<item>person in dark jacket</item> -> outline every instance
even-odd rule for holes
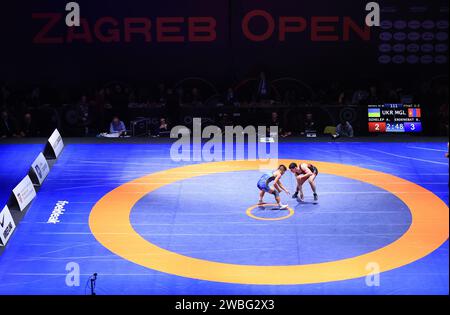
[[[17,136],[17,125],[15,121],[9,114],[7,110],[2,110],[1,114],[0,115],[0,138],[15,137]]]
[[[36,124],[31,114],[29,112],[24,115],[23,120],[21,124],[21,128],[20,135],[23,137],[35,137],[39,136],[40,133]]]

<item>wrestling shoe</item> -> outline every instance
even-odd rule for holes
[[[292,196],[293,199],[297,199],[298,197],[298,192],[295,192]]]
[[[317,193],[315,193],[313,194],[314,198],[314,201],[318,201],[318,197]]]
[[[284,210],[288,208],[288,207],[287,203],[286,205],[281,205],[279,206],[279,210]]]

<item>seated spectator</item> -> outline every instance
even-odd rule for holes
[[[307,113],[305,119],[304,124],[304,128],[306,133],[311,132],[316,132],[316,125],[313,119],[313,117],[312,113]]]
[[[353,127],[351,125],[348,121],[343,121],[337,125],[336,130],[336,136],[338,137],[342,136],[347,137],[353,137],[354,135]]]
[[[21,127],[20,135],[23,137],[35,137],[39,136],[40,133],[31,114],[29,112],[25,114],[22,122]]]
[[[270,127],[268,126],[277,126],[278,128],[278,132],[281,137],[286,137],[292,135],[292,133],[291,132],[286,130],[281,124],[279,118],[279,116],[277,112],[272,112],[271,114],[271,118],[268,125],[267,130],[266,136],[268,137],[272,136],[270,134]]]
[[[119,136],[125,136],[126,134],[126,128],[124,123],[118,118],[120,117],[115,116],[112,121],[110,125],[110,133],[113,134],[119,134]]]
[[[270,124],[269,122],[270,126],[280,126],[280,122],[279,117],[277,112],[272,112],[271,115]]]
[[[315,121],[312,113],[308,113],[305,115],[305,119],[301,122],[303,123],[301,124],[303,128],[300,133],[302,135],[306,135],[306,137],[316,137],[317,135],[317,125]]]
[[[168,135],[169,133],[170,132],[168,123],[167,123],[165,118],[161,118],[157,133],[158,133],[159,136]]]
[[[272,112],[271,115],[271,117],[266,128],[266,137],[270,137],[271,136],[270,131],[270,127],[273,126],[277,126],[278,128],[278,132],[281,133],[280,127],[280,123],[279,119],[278,114],[277,112]]]
[[[2,110],[0,117],[0,138],[15,137],[17,136],[17,126],[13,118],[9,116],[9,114],[7,110]]]

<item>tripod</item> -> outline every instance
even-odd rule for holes
[[[97,277],[97,273],[94,273],[90,278],[89,280],[90,282],[91,295],[96,295],[95,290],[96,283]]]

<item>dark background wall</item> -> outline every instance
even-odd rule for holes
[[[442,29],[437,27],[439,21],[448,21],[448,1],[379,1],[383,8],[382,19],[390,21],[432,21],[436,24],[430,31],[421,27],[418,31],[421,36],[426,32],[432,33],[434,39],[404,40],[380,40],[381,33],[410,33],[416,31],[407,26],[403,28],[371,28],[369,40],[364,40],[352,31],[349,42],[343,40],[343,18],[348,15],[359,27],[364,25],[366,1],[340,1],[324,0],[306,1],[284,0],[275,1],[263,0],[190,0],[140,1],[136,0],[120,1],[79,1],[82,17],[86,19],[93,39],[91,43],[76,39],[70,44],[66,39],[68,30],[64,23],[64,8],[66,1],[39,0],[35,1],[12,1],[2,4],[0,15],[2,38],[0,66],[0,80],[31,85],[45,82],[54,85],[96,84],[113,80],[139,82],[174,80],[189,76],[199,76],[223,85],[256,76],[261,69],[265,70],[272,79],[285,76],[291,76],[306,82],[337,80],[357,82],[366,79],[401,81],[427,79],[447,73],[448,46],[445,51],[437,52],[435,46],[439,44],[448,45],[448,40],[436,33],[448,33],[448,28]],[[156,41],[156,17],[214,17],[217,23],[217,38],[211,42],[191,42],[169,43]],[[241,22],[247,13],[254,10],[264,10],[272,16],[275,22],[274,34],[267,40],[255,43],[244,36]],[[334,41],[314,41],[311,37],[311,21],[313,16],[337,16],[340,21],[336,23],[325,23],[336,27],[332,33],[339,38]],[[145,42],[143,35],[133,34],[129,43],[124,40],[124,19],[128,17],[144,17],[152,20],[151,42]],[[32,18],[32,13],[63,13],[62,19],[49,31],[49,36],[63,38],[64,43],[52,44],[32,42],[36,35],[49,20]],[[103,43],[94,34],[94,22],[105,16],[117,19],[121,42]],[[280,16],[301,16],[308,22],[304,32],[287,34],[285,41],[280,42],[278,38]],[[264,18],[256,17],[248,25],[254,34],[263,34],[267,26]],[[405,50],[410,43],[433,44],[433,52],[420,51],[412,53]],[[180,24],[182,36],[187,37],[187,22]],[[404,51],[397,53],[392,51],[395,44],[404,45]],[[388,44],[389,52],[380,52],[381,44]],[[418,60],[408,60],[408,55],[418,55]],[[106,24],[101,32],[109,31]]]

